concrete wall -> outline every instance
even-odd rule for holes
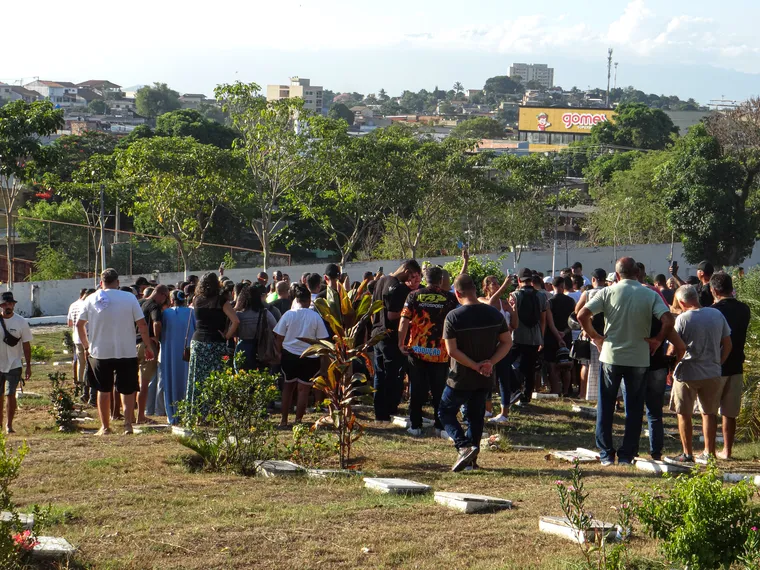
[[[18,303],[17,312],[28,317],[32,314],[32,287],[38,286],[39,307],[45,316],[66,314],[70,303],[77,299],[80,288],[96,286],[92,278],[30,283],[15,283],[13,290]],[[615,253],[612,247],[570,249],[566,257],[563,247],[556,252],[556,271],[577,261],[582,263],[587,274],[599,266],[609,272],[613,270]],[[668,272],[670,243],[638,246],[618,247],[616,253],[618,257],[628,255],[645,264],[649,275]],[[552,251],[526,251],[522,256],[518,266],[531,268],[549,275],[552,267]],[[400,260],[384,260],[349,264],[346,269],[352,280],[359,280],[365,271],[376,271],[382,266],[387,274],[400,265]],[[269,274],[278,269],[289,274],[292,280],[298,280],[304,272],[324,272],[325,262],[316,264],[275,267],[270,269]],[[680,276],[685,277],[696,273],[696,268],[685,262],[681,243],[674,246],[674,258],[680,265]],[[230,269],[224,273],[236,282],[244,278],[254,279],[261,268]],[[183,273],[165,273],[160,276],[161,283],[175,283],[183,280]],[[760,262],[760,247],[756,246],[751,256],[742,263],[747,268]],[[513,256],[509,254],[501,263],[504,269],[514,272]],[[431,262],[442,264],[455,259],[454,257],[429,258]],[[132,284],[138,276],[123,276],[120,281],[122,285]],[[489,259],[499,260],[499,254],[488,254]],[[192,270],[193,274],[202,275],[202,270]]]

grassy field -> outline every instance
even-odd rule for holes
[[[456,454],[451,443],[432,437],[412,439],[401,428],[375,427],[367,416],[368,434],[354,447],[365,473],[412,479],[432,485],[435,490],[488,494],[514,500],[515,509],[494,514],[463,515],[433,503],[432,495],[412,498],[381,495],[364,489],[361,479],[337,480],[247,478],[199,471],[191,453],[168,434],[98,437],[82,433],[64,435],[55,431],[45,398],[26,398],[21,403],[11,444],[25,440],[31,448],[14,489],[16,503],[23,509],[35,503],[53,505],[54,521],[44,533],[64,537],[80,549],[71,568],[124,569],[209,569],[412,568],[429,569],[564,568],[580,559],[576,545],[538,533],[538,517],[561,514],[553,482],[567,477],[570,464],[545,459],[545,452],[481,452],[481,471],[453,475],[449,470]],[[571,402],[539,403],[513,413],[513,422],[504,432],[513,444],[544,445],[548,449],[594,448],[593,423],[570,412]],[[615,521],[611,507],[632,487],[647,489],[657,480],[625,467],[602,467],[596,464],[584,468],[590,505],[599,519]],[[759,471],[757,446],[739,444],[731,470]],[[37,366],[25,390],[45,395],[50,387],[46,375],[62,366]],[[62,354],[61,333],[48,333],[36,336],[35,343],[55,349],[54,362],[70,358]],[[631,547],[638,556],[655,558],[657,544],[637,534]],[[678,441],[666,437],[666,451],[677,451]],[[618,414],[615,435],[621,435],[623,418]],[[668,414],[666,427],[674,428],[675,417]],[[82,429],[96,429],[96,422],[84,424]]]

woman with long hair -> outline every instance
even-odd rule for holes
[[[190,355],[187,394],[187,399],[193,404],[196,392],[202,388],[212,371],[221,370],[226,352],[227,342],[235,336],[239,324],[239,320],[233,308],[222,291],[217,275],[211,272],[203,275],[198,283],[193,301],[195,316],[196,328],[190,343]]]
[[[514,309],[502,296],[508,289],[511,283],[511,279],[508,275],[500,286],[497,276],[489,275],[481,282],[484,295],[478,299],[482,303],[490,305],[500,311],[508,326],[510,331],[515,329],[518,321],[514,313]],[[500,392],[501,404],[501,411],[499,415],[489,419],[489,423],[501,424],[508,422],[509,407],[511,403],[511,387],[514,383],[513,378],[512,360],[508,357],[501,360],[495,367]],[[490,399],[487,404],[490,409],[491,405]]]
[[[282,413],[280,427],[287,427],[289,414],[294,395],[297,391],[296,422],[300,423],[306,410],[310,392],[313,385],[312,379],[319,373],[320,361],[318,356],[302,357],[303,352],[311,346],[299,338],[328,339],[328,333],[323,320],[317,312],[310,309],[311,293],[305,285],[295,284],[290,291],[295,300],[293,307],[284,314],[274,329],[276,347],[281,356],[281,364],[284,380],[281,409]]]
[[[162,314],[161,347],[158,358],[159,364],[159,378],[162,389],[164,402],[168,423],[175,426],[178,422],[176,415],[177,411],[177,403],[183,401],[187,395],[188,363],[183,358],[185,347],[189,346],[191,338],[195,331],[195,321],[193,310],[187,306],[186,297],[182,290],[171,291],[171,307],[165,309]]]
[[[267,319],[267,326],[268,334],[272,335],[277,321],[270,311],[266,308],[262,300],[266,290],[262,285],[243,286],[238,292],[235,310],[240,322],[237,332],[238,340],[235,349],[235,355],[243,352],[244,360],[239,369],[246,370],[258,370],[261,366],[257,359],[257,354],[259,341],[258,334],[262,319]]]

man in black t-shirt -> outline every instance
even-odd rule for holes
[[[733,285],[731,276],[722,272],[712,275],[710,282],[711,290],[716,302],[712,306],[723,314],[731,330],[731,337],[732,349],[722,366],[721,376],[725,378],[724,388],[721,399],[720,409],[724,439],[724,449],[715,455],[721,459],[730,459],[736,431],[736,419],[740,413],[743,389],[744,385],[743,366],[745,355],[744,351],[747,333],[751,317],[750,307],[733,297]]]
[[[572,343],[572,335],[568,323],[568,319],[575,309],[575,301],[565,294],[566,278],[555,277],[552,283],[555,293],[548,301],[547,329],[544,335],[544,343],[543,358],[549,365],[550,381],[552,392],[562,396],[569,396],[571,379],[570,372],[572,365],[561,367],[556,354],[560,348],[569,348]]]
[[[148,402],[151,382],[157,376],[158,362],[158,350],[154,359],[147,360],[145,356],[145,344],[138,331],[136,339],[138,358],[140,390],[138,394],[137,409],[137,424],[143,424],[148,422],[146,408],[150,411],[152,416],[155,411],[154,406],[148,406]],[[153,345],[158,348],[161,334],[162,321],[161,323],[162,307],[170,294],[167,285],[158,285],[150,296],[139,301]]]
[[[475,283],[469,275],[460,275],[455,281],[455,294],[462,306],[448,313],[445,321],[443,337],[451,359],[448,380],[440,402],[439,417],[448,435],[453,439],[459,455],[451,470],[457,472],[476,462],[483,429],[486,399],[493,385],[494,377],[494,366],[506,356],[512,343],[508,325],[499,310],[478,301]],[[466,406],[469,425],[466,435],[457,419],[457,414],[462,405]]]
[[[412,277],[421,273],[421,268],[416,260],[407,260],[391,275],[383,276],[377,281],[373,296],[373,301],[382,300],[384,304],[383,309],[373,316],[373,336],[384,332],[388,335],[375,346],[375,363],[376,363],[374,404],[376,421],[390,421],[392,415],[397,414],[403,391],[403,371],[405,359],[398,346],[398,329],[401,312],[410,290],[404,283]]]

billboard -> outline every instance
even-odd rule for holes
[[[588,134],[591,128],[596,124],[607,121],[614,121],[615,111],[608,109],[573,108],[535,107],[520,107],[518,127],[519,131],[531,131],[569,134],[573,133]]]

